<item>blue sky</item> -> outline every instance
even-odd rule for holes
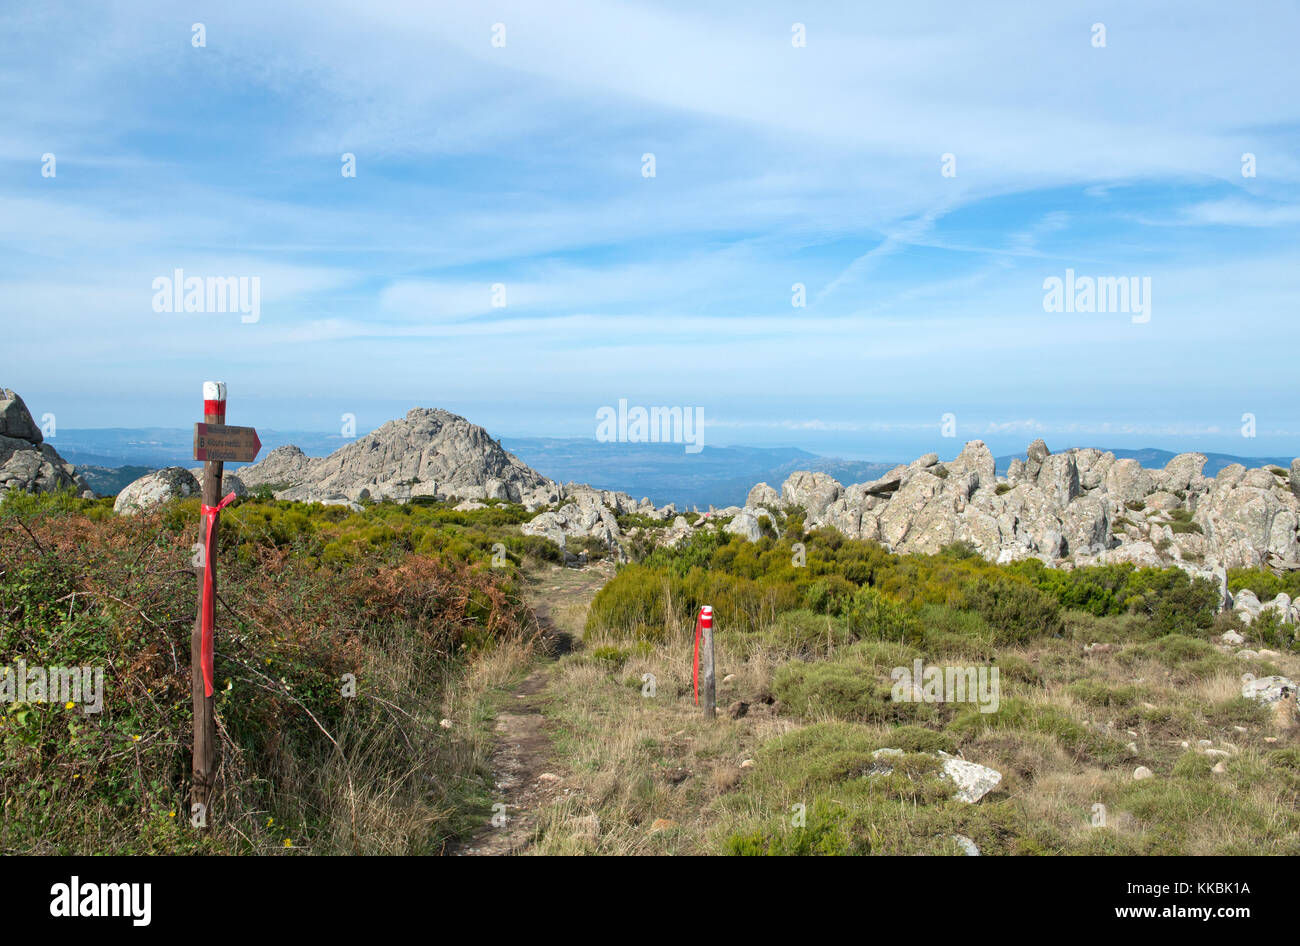
[[[1294,50],[1300,15],[1293,3],[741,3],[496,2],[492,3],[135,3],[7,3],[0,15],[0,320],[4,328],[0,381],[66,428],[189,424],[206,378],[229,382],[232,423],[333,431],[350,411],[363,431],[416,405],[448,407],[504,436],[595,436],[595,410],[618,403],[703,407],[708,444],[788,444],[846,456],[890,460],[980,437],[1007,453],[1042,435],[1053,448],[1082,444],[1295,455],[1300,441],[1300,70]],[[1045,313],[1043,279],[1081,274],[1151,278],[1151,321],[1137,324],[1125,313]],[[187,275],[259,277],[262,315],[154,312],[152,281],[180,267]],[[942,415],[955,416],[957,440],[941,437]],[[340,174],[343,153],[356,155],[356,178]],[[793,284],[806,285],[807,306],[791,306]],[[807,46],[792,46],[792,24],[805,24]],[[1256,155],[1256,177],[1242,177],[1244,152]],[[494,283],[506,286],[506,307],[491,306]],[[204,23],[206,47],[192,46],[192,24]],[[56,177],[40,174],[45,153],[56,155]],[[955,154],[956,176],[941,175],[942,155]],[[1255,415],[1256,437],[1241,436],[1244,413]],[[1106,47],[1093,46],[1093,23],[1105,24]],[[643,154],[655,154],[655,177],[642,176]]]

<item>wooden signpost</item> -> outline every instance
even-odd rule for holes
[[[202,489],[198,601],[198,610],[191,637],[191,672],[194,732],[193,737],[191,811],[193,824],[205,827],[213,782],[216,739],[213,675],[215,641],[217,537],[220,510],[236,497],[232,494],[222,499],[221,491],[225,461],[253,461],[261,446],[254,428],[225,426],[226,386],[223,382],[204,382],[204,422],[195,425],[194,459],[204,461]]]
[[[697,619],[695,638],[694,675],[695,700],[698,705],[702,704],[704,716],[709,719],[716,718],[716,693],[713,634],[713,609],[709,606],[701,606]],[[701,688],[701,677],[703,677],[703,687]],[[703,700],[701,700],[701,689],[703,690]]]
[[[254,428],[210,423],[196,423],[194,433],[194,459],[206,461],[233,462],[252,462],[260,449],[261,443]]]

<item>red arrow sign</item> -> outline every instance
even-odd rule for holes
[[[194,459],[203,461],[238,462],[252,462],[262,446],[255,428],[216,424],[196,423],[194,433]]]

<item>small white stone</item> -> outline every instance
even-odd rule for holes
[[[998,786],[1002,780],[1002,773],[985,766],[952,756],[940,750],[938,754],[943,760],[943,768],[942,777],[956,785],[957,789],[953,796],[957,800],[973,804]]]
[[[1144,766],[1139,766],[1134,770],[1133,777],[1134,780],[1145,780],[1153,777],[1154,773],[1148,768]]]

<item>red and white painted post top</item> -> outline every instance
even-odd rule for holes
[[[225,382],[204,381],[203,386],[204,415],[219,415],[220,419],[224,419],[226,407],[227,389]]]
[[[701,606],[700,611],[700,620],[703,627],[711,627],[713,618],[713,608],[710,606]]]

